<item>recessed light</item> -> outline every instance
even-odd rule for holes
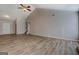
[[[10,16],[8,15],[4,15],[5,18],[10,18]]]

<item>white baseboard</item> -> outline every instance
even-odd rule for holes
[[[44,37],[53,38],[65,40],[75,41],[79,41],[79,40],[73,39],[66,38],[56,37],[46,36],[42,35],[30,34],[31,35],[39,36]]]

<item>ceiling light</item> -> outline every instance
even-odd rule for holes
[[[25,10],[27,9],[23,8],[24,11],[27,11]]]
[[[8,15],[4,15],[5,18],[10,18],[10,16]]]

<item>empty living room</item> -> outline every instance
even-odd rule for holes
[[[79,53],[79,35],[78,31],[79,25],[78,27],[79,23],[79,4],[0,4],[0,55],[78,55]]]

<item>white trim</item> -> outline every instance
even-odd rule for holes
[[[54,38],[65,40],[74,41],[79,41],[79,40],[73,39],[66,38],[54,37],[48,36],[38,35],[29,33],[30,35],[39,36],[43,37]]]

